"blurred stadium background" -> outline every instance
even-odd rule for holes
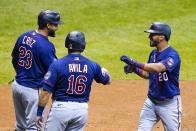
[[[180,54],[182,61],[180,80],[196,80],[196,73],[195,69],[196,65],[196,40],[195,36],[196,32],[196,0],[114,0],[30,0],[1,0],[0,3],[0,84],[7,84],[15,75],[11,62],[11,52],[17,38],[23,32],[33,29],[37,29],[37,14],[43,9],[48,9],[60,11],[62,20],[66,23],[62,26],[59,26],[56,39],[50,38],[55,45],[58,57],[62,57],[67,54],[66,50],[64,47],[64,39],[68,32],[74,30],[79,30],[85,32],[87,43],[87,47],[84,55],[99,63],[110,71],[113,80],[124,79],[141,79],[134,75],[125,75],[122,70],[123,64],[120,62],[119,57],[124,54],[128,55],[136,60],[146,62],[149,54],[152,49],[149,45],[148,35],[143,32],[154,21],[161,21],[169,24],[172,29],[172,33],[170,43],[173,47],[177,49]]]

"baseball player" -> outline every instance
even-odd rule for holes
[[[110,83],[110,76],[107,70],[100,67],[100,65],[90,60],[82,55],[81,54],[84,50],[86,45],[85,38],[83,33],[79,31],[71,31],[67,36],[65,42],[65,46],[68,50],[68,55],[54,62],[50,67],[44,78],[43,85],[43,89],[40,94],[38,107],[37,114],[37,123],[38,127],[42,119],[42,113],[46,104],[48,101],[50,94],[52,94],[52,101],[53,101],[50,113],[47,121],[45,131],[83,131],[84,127],[87,120],[88,112],[88,104],[91,86],[94,79],[97,83],[101,83],[105,85]]]
[[[144,78],[149,79],[149,84],[148,97],[144,104],[140,115],[140,119],[138,125],[138,131],[151,131],[156,123],[161,120],[163,124],[166,131],[180,131],[181,115],[182,111],[181,106],[182,106],[181,101],[179,85],[179,76],[181,61],[179,55],[176,50],[175,50],[168,44],[169,38],[170,40],[171,28],[167,24],[159,22],[155,22],[151,24],[149,29],[144,32],[150,33],[149,37],[150,41],[150,47],[157,47],[150,54],[148,61],[148,63],[141,63],[134,60],[126,56],[121,56],[120,60],[128,64],[124,68],[125,73],[131,73],[133,72],[138,75]]]
[[[38,30],[33,30],[23,33],[25,34],[20,35],[16,42],[15,46],[12,52],[12,63],[14,68],[16,72],[15,80],[12,84],[13,94],[13,98],[15,110],[16,118],[16,126],[15,131],[30,131],[37,130],[35,123],[37,107],[38,103],[38,97],[39,89],[41,86],[41,82],[43,79],[44,75],[47,71],[50,64],[57,59],[55,53],[55,49],[53,44],[49,41],[48,36],[55,37],[55,33],[58,28],[58,25],[64,23],[60,19],[59,13],[54,11],[49,10],[45,10],[40,12],[38,18]]]

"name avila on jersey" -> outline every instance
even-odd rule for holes
[[[88,66],[85,64],[83,67],[79,64],[69,64],[69,72],[76,72],[83,73],[87,73],[88,69]]]

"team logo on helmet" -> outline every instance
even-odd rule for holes
[[[49,71],[45,74],[44,79],[47,80],[50,78],[51,74],[51,72]]]
[[[174,61],[170,56],[167,61],[167,63],[170,67],[171,66],[174,64]]]

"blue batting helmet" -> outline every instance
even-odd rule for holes
[[[74,51],[78,51],[83,52],[83,49],[84,51],[86,45],[84,33],[83,33],[79,31],[71,31],[67,36],[65,40],[65,47],[69,49],[70,50]]]
[[[170,26],[164,23],[158,22],[153,22],[148,30],[143,31],[145,32],[155,34],[161,34],[165,36],[167,41],[169,41],[171,33],[171,28],[169,27]]]
[[[58,12],[50,10],[43,10],[45,11],[41,11],[38,16],[38,23],[39,27],[43,27],[47,25],[45,24],[55,24],[56,25],[63,24],[63,23],[60,19],[60,14]]]

